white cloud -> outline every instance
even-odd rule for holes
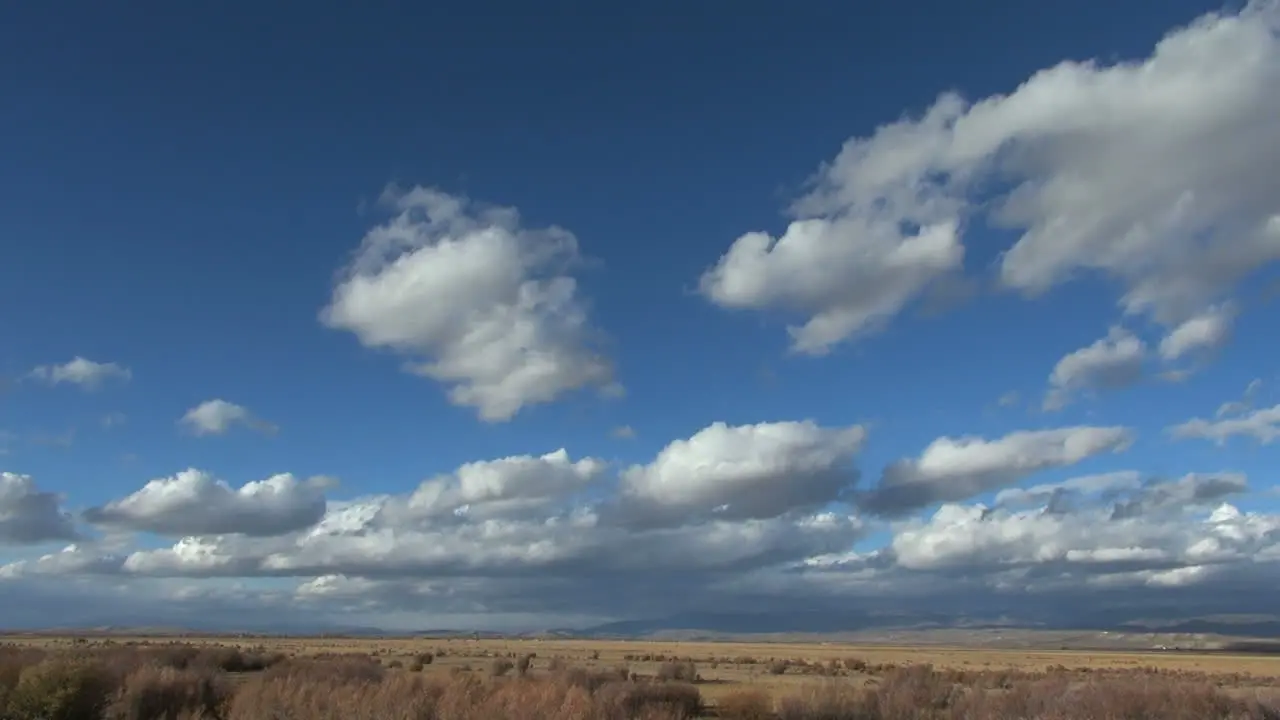
[[[1084,390],[1113,389],[1131,384],[1140,378],[1146,350],[1145,344],[1123,328],[1117,326],[1110,329],[1108,335],[1087,346],[1074,351],[1061,358],[1055,366],[1049,378],[1050,389],[1043,402],[1043,410],[1058,410],[1070,402],[1072,393]]]
[[[687,439],[674,441],[664,448],[650,464],[628,468],[621,476],[621,490],[626,510],[648,516],[647,521],[684,522],[690,517],[710,514],[728,519],[765,518],[804,508],[815,508],[841,498],[857,482],[858,474],[853,462],[867,435],[861,426],[829,429],[808,421],[732,426],[716,422]]]
[[[571,459],[565,451],[464,464],[452,473],[427,479],[412,492],[328,503],[318,515],[319,490],[282,476],[235,490],[195,470],[152,482],[135,494],[85,513],[86,520],[119,529],[183,536],[170,547],[127,552],[87,544],[6,567],[7,576],[111,574],[120,577],[294,577],[307,584],[325,576],[339,576],[382,592],[409,592],[406,585],[448,578],[454,588],[475,585],[488,603],[502,583],[525,582],[509,602],[554,602],[534,595],[533,580],[544,593],[576,595],[601,582],[626,597],[599,601],[644,612],[648,594],[637,590],[646,582],[710,583],[730,574],[845,550],[866,530],[845,503],[828,504],[857,478],[851,463],[865,436],[861,427],[823,428],[807,421],[731,427],[718,423],[667,447],[649,464],[630,467],[610,479],[606,462],[591,458]]]
[[[886,468],[877,486],[863,494],[859,504],[868,511],[882,515],[899,516],[939,503],[959,501],[1013,484],[1034,473],[1052,468],[1069,466],[1104,453],[1118,453],[1128,448],[1133,439],[1133,431],[1123,427],[1074,426],[1051,430],[1014,432],[993,441],[971,436],[957,438],[943,437],[934,441],[916,458],[897,461]]]
[[[594,386],[610,394],[619,393],[610,361],[594,348],[598,333],[589,325],[587,308],[568,269],[579,260],[576,237],[558,226],[534,231],[522,227],[515,209],[475,207],[463,199],[417,186],[407,191],[392,189],[385,198],[399,214],[369,232],[334,289],[331,302],[320,314],[324,325],[354,333],[365,346],[390,349],[414,358],[406,368],[449,386],[449,399],[456,405],[476,408],[481,418],[490,421],[508,420],[526,406],[549,402],[572,390]]]
[[[220,399],[212,399],[201,403],[187,411],[178,423],[188,431],[197,436],[216,435],[224,434],[237,425],[253,429],[264,434],[272,434],[278,430],[276,426],[257,417],[243,406]]]
[[[1229,303],[1224,303],[1207,309],[1189,318],[1170,331],[1160,343],[1159,350],[1162,357],[1169,362],[1194,352],[1215,349],[1225,344],[1229,339],[1236,312],[1234,306]]]
[[[129,381],[132,377],[131,370],[114,362],[100,363],[76,355],[72,360],[60,365],[43,365],[33,368],[27,377],[52,385],[67,383],[77,385],[86,390],[95,390],[110,380]]]
[[[702,292],[722,307],[791,310],[808,319],[791,331],[795,350],[817,354],[892,317],[936,279],[958,269],[963,255],[961,232],[981,218],[1021,234],[999,263],[1002,285],[1035,294],[1087,272],[1099,273],[1123,284],[1120,306],[1128,314],[1148,316],[1170,330],[1165,351],[1175,357],[1196,345],[1218,341],[1220,331],[1188,323],[1229,299],[1238,281],[1280,257],[1280,204],[1273,190],[1280,182],[1280,101],[1280,2],[1255,0],[1238,13],[1212,14],[1167,35],[1144,60],[1123,63],[1065,62],[1032,75],[1012,92],[971,102],[946,93],[919,118],[905,118],[847,142],[836,159],[821,169],[814,190],[791,208],[795,219],[780,239],[759,232],[743,235],[701,279]]]
[[[201,470],[188,469],[171,477],[155,479],[128,496],[88,510],[84,514],[86,521],[112,527],[170,535],[238,533],[253,536],[273,536],[307,528],[323,518],[326,506],[323,491],[334,483],[324,476],[302,481],[287,473],[274,475],[262,481],[250,482],[237,489]]]
[[[1010,488],[1000,491],[995,497],[995,505],[1000,506],[1024,506],[1030,504],[1044,504],[1049,507],[1054,506],[1056,499],[1069,495],[1111,494],[1119,491],[1137,489],[1142,482],[1139,472],[1126,470],[1072,478],[1059,483],[1049,483],[1037,485],[1027,488]]]
[[[929,521],[912,523],[899,531],[890,544],[894,562],[905,569],[919,571],[960,571],[977,573],[1035,568],[1095,582],[1111,574],[1127,584],[1160,584],[1168,573],[1231,563],[1248,563],[1256,552],[1275,545],[1280,517],[1242,513],[1231,505],[1221,505],[1212,513],[1194,520],[1187,517],[1187,512],[1208,507],[1204,502],[1179,506],[1161,514],[1121,516],[1104,507],[1093,507],[1070,513],[1045,513],[1038,510],[1014,511],[976,506],[944,505]]]
[[[452,516],[479,519],[523,516],[545,510],[550,505],[584,489],[603,474],[607,467],[605,461],[589,458],[573,461],[564,449],[540,457],[518,456],[489,461],[467,463],[451,474],[426,480],[402,503],[389,503],[383,507],[383,512],[420,519],[438,520]]]
[[[61,510],[57,494],[41,491],[31,477],[7,472],[0,472],[0,543],[36,543],[54,540],[75,539],[77,534],[70,517]]]
[[[636,431],[629,425],[623,425],[614,428],[611,432],[612,437],[620,439],[631,439],[636,437]]]
[[[1269,408],[1260,409],[1240,415],[1213,420],[1195,418],[1169,428],[1173,437],[1180,439],[1201,439],[1210,440],[1220,445],[1225,444],[1228,439],[1235,436],[1250,437],[1262,444],[1269,444],[1280,437],[1280,404]]]
[[[701,292],[720,307],[761,310],[779,307],[808,317],[804,325],[788,327],[794,352],[822,355],[843,340],[874,330],[897,314],[934,281],[962,268],[963,254],[954,213],[925,213],[918,219],[919,231],[904,234],[899,218],[892,213],[855,203],[843,210],[799,215],[778,238],[757,231],[739,237],[715,266],[707,270],[700,279]]]
[[[940,438],[915,460],[891,465],[884,478],[904,477],[904,467],[944,505],[929,518],[867,526],[844,495],[857,476],[851,465],[864,443],[864,430],[793,422],[738,426],[714,424],[661,450],[649,463],[619,469],[614,486],[606,462],[557,452],[468,463],[449,474],[429,478],[411,492],[324,503],[321,482],[302,483],[284,475],[237,490],[193,472],[151,483],[133,495],[85,514],[92,521],[114,513],[115,529],[185,535],[166,548],[139,548],[121,534],[0,565],[0,597],[31,602],[34,593],[98,578],[95,586],[77,585],[79,597],[103,598],[115,623],[129,613],[110,605],[108,587],[125,588],[171,604],[156,614],[198,608],[222,628],[238,627],[244,615],[284,622],[353,623],[411,628],[444,617],[475,626],[540,625],[549,617],[651,617],[697,609],[735,612],[754,607],[774,618],[794,618],[796,598],[838,624],[852,593],[861,607],[905,614],[936,611],[935,598],[944,590],[955,617],[1013,612],[1025,620],[1075,621],[1098,593],[1119,592],[1146,618],[1145,601],[1178,597],[1179,607],[1239,611],[1241,597],[1257,596],[1274,578],[1267,558],[1280,559],[1280,516],[1242,512],[1222,501],[1247,490],[1244,476],[1229,472],[1188,474],[1171,480],[1141,480],[1137,472],[1122,471],[1000,492],[995,506],[955,504],[958,498],[1122,447],[1130,437],[1123,428],[1077,428],[1017,433],[992,441]],[[873,527],[892,530],[890,539],[880,550],[850,551]],[[47,606],[57,606],[56,596],[39,595]],[[1216,587],[1234,587],[1228,602]],[[634,514],[641,498],[647,515]]]
[[[1117,502],[1113,510],[1113,517],[1129,517],[1148,513],[1157,510],[1217,502],[1231,495],[1243,493],[1248,489],[1247,478],[1241,473],[1222,472],[1206,474],[1189,473],[1176,480],[1149,483],[1124,501]]]

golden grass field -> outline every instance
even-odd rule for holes
[[[1136,652],[895,646],[828,643],[584,640],[557,639],[383,638],[152,636],[76,637],[44,635],[0,635],[0,643],[52,649],[80,646],[148,646],[178,642],[200,645],[221,645],[298,657],[356,654],[369,655],[391,670],[408,669],[421,654],[430,653],[433,660],[419,670],[424,675],[454,676],[461,672],[489,676],[494,660],[534,655],[530,670],[543,673],[565,666],[603,672],[621,667],[640,676],[655,676],[666,662],[689,661],[695,663],[702,695],[713,704],[718,698],[746,687],[763,689],[775,698],[802,691],[836,676],[873,682],[882,669],[928,664],[940,670],[1023,673],[1113,671],[1137,671],[1199,674],[1215,678],[1214,683],[1231,693],[1280,700],[1280,656],[1185,652]],[[850,662],[866,663],[866,671],[849,671]]]

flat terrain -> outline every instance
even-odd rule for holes
[[[1203,651],[1139,651],[1018,649],[981,647],[874,645],[830,642],[740,642],[537,639],[403,638],[243,637],[182,635],[178,637],[112,635],[79,637],[37,634],[0,635],[0,642],[53,649],[82,645],[157,645],[178,642],[200,645],[225,645],[297,656],[356,653],[372,655],[389,668],[410,668],[418,657],[430,652],[432,661],[421,669],[426,674],[469,672],[487,675],[495,660],[535,654],[531,669],[536,673],[549,671],[554,664],[606,671],[621,667],[645,677],[657,674],[664,663],[683,660],[695,663],[703,695],[711,700],[750,684],[778,697],[824,681],[831,675],[873,678],[884,667],[929,664],[939,669],[979,672],[1039,673],[1056,669],[1095,671],[1153,670],[1221,676],[1221,685],[1230,691],[1271,698],[1280,697],[1280,655],[1253,655]]]

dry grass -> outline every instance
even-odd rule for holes
[[[1098,718],[1280,720],[1270,705],[1280,692],[1280,658],[1086,653],[887,649],[848,646],[432,640],[248,639],[196,639],[183,643],[140,638],[87,640],[26,638],[0,646],[0,720],[306,720],[312,718],[397,720],[546,719],[609,720],[691,718],[702,712],[730,720],[813,720],[925,718],[982,720]]]

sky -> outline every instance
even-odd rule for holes
[[[9,625],[144,624],[531,629],[712,612],[990,618],[1065,625],[1097,618],[1260,612],[1280,581],[1280,385],[1274,317],[1280,280],[1280,1],[987,2],[979,12],[943,2],[532,4],[494,1],[413,7],[374,2],[318,14],[309,4],[13,3],[0,16],[0,599]]]

